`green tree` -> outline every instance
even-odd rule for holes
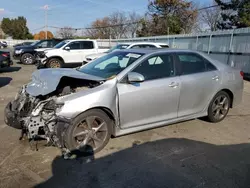
[[[197,20],[197,10],[192,2],[185,0],[154,0],[149,2],[147,15],[150,15],[146,19],[147,24],[143,23],[141,28],[137,33],[138,35],[143,36],[144,31],[142,30],[146,30],[148,35],[154,36],[155,35],[165,35],[169,33],[170,34],[179,34],[183,31],[187,32],[191,32],[192,29],[194,25]]]
[[[32,38],[28,28],[26,18],[22,17],[18,17],[18,18],[11,19],[7,18],[3,18],[1,26],[4,33],[10,36],[14,39],[28,39]]]
[[[220,7],[222,11],[221,15],[222,19],[218,24],[218,28],[221,29],[225,29],[240,28],[249,27],[250,25],[250,1],[248,0],[231,0],[230,2],[226,2],[222,0],[215,0],[216,2]]]

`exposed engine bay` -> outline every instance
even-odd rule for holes
[[[83,90],[89,89],[97,86],[102,84],[102,81],[97,81],[78,79],[79,78],[62,77],[55,91],[52,92],[46,95],[32,96],[26,91],[27,85],[24,85],[18,93],[13,101],[8,104],[5,109],[5,122],[10,126],[21,130],[20,140],[26,137],[31,141],[42,139],[47,140],[47,144],[56,146],[66,151],[67,149],[63,141],[63,134],[65,130],[66,126],[68,120],[63,120],[58,117],[56,112],[64,104],[56,104],[56,99],[60,97],[73,94]]]

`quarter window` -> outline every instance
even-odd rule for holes
[[[145,80],[149,80],[158,79],[162,78],[171,77],[175,75],[174,65],[173,58],[171,55],[158,55],[160,56],[155,56],[150,58],[142,63],[133,70],[133,72],[136,72],[142,74],[145,78]]]
[[[177,54],[177,56],[180,62],[181,66],[181,75],[185,75],[199,73],[203,72],[208,71],[216,70],[215,66],[202,57],[198,55],[194,54]]]

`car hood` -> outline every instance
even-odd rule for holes
[[[29,46],[27,45],[25,46],[17,46],[16,45],[15,50],[26,49],[35,49],[35,47],[34,46],[30,46],[29,44]]]
[[[35,71],[32,75],[32,80],[31,82],[27,84],[26,91],[29,94],[36,97],[37,96],[41,95],[43,96],[51,93],[56,90],[57,87],[63,77],[67,77],[81,79],[86,80],[101,81],[105,80],[103,78],[90,75],[80,72],[75,69],[57,68],[59,69],[43,69]]]
[[[87,58],[94,59],[95,59],[103,56],[107,54],[108,53],[100,53],[96,54],[91,54],[86,56],[86,60]]]
[[[53,48],[37,48],[39,49],[35,49],[35,51],[40,52],[45,51],[47,51]]]

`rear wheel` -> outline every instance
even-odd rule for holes
[[[112,120],[103,111],[98,109],[93,109],[95,110],[90,110],[82,114],[75,118],[74,122],[73,120],[73,125],[69,127],[66,131],[65,138],[65,144],[67,148],[71,151],[78,150],[83,152],[92,153],[96,153],[103,149],[107,144],[108,143],[111,136],[112,124]]]
[[[60,59],[56,58],[51,58],[53,59],[50,59],[46,65],[47,68],[61,68],[62,66],[62,61]]]
[[[35,60],[34,56],[33,55],[29,53],[26,53],[21,56],[21,60],[22,64],[29,65],[34,64]]]
[[[231,102],[231,100],[229,96],[226,92],[222,91],[218,92],[211,102],[208,109],[208,117],[207,115],[208,121],[216,123],[222,121],[227,115],[228,114]]]

